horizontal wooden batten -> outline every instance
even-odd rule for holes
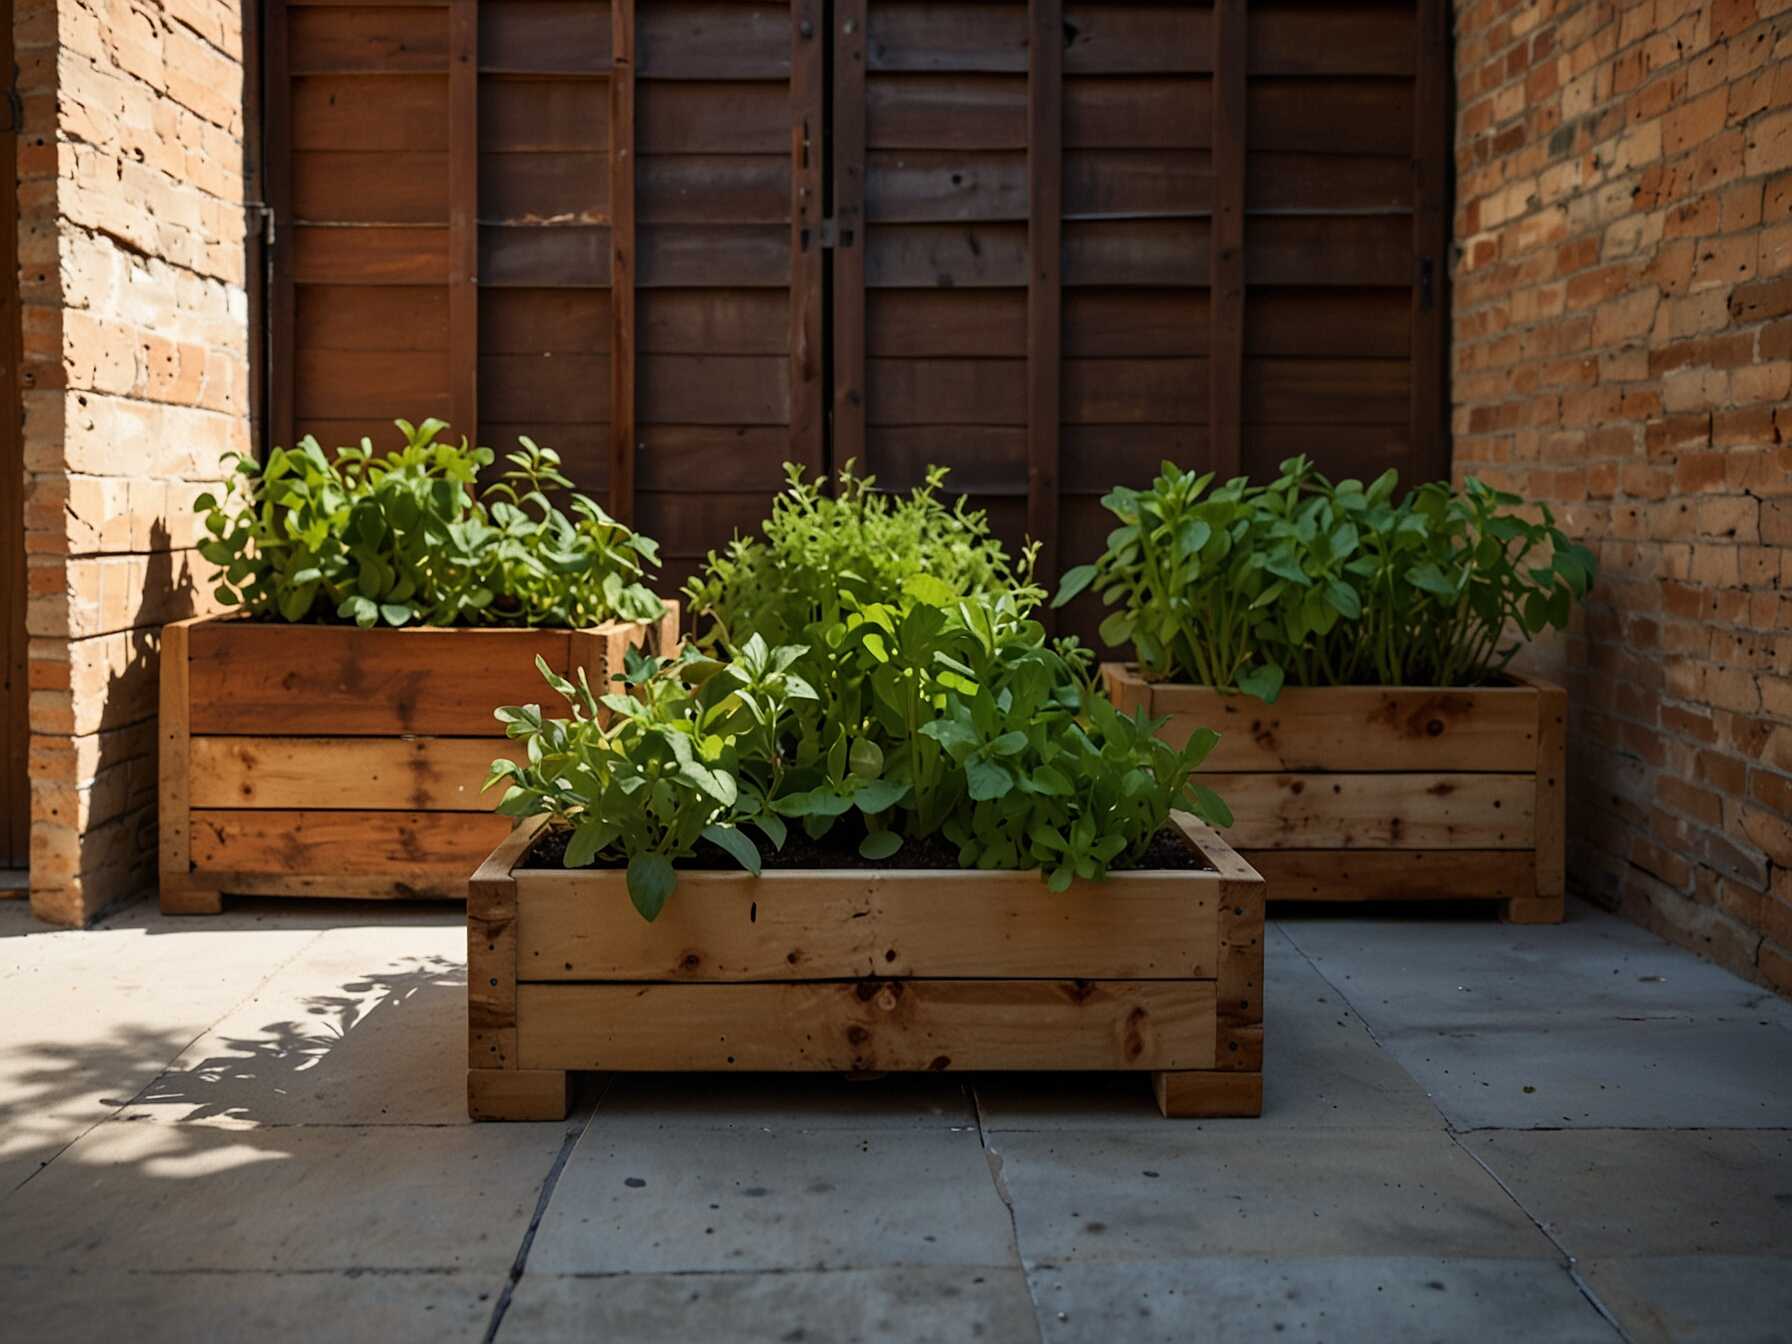
[[[492,761],[500,756],[521,760],[523,751],[514,743],[494,738],[195,736],[190,744],[192,807],[203,809],[332,809],[351,799],[355,808],[435,811],[490,812],[497,796],[480,792]]]
[[[382,736],[406,733],[446,736],[491,736],[496,728],[491,711],[498,705],[541,700],[546,689],[533,663],[538,655],[562,673],[571,665],[571,633],[564,630],[453,629],[363,630],[352,627],[269,624],[239,620],[195,623],[190,632],[191,731],[195,735],[264,735],[276,725],[283,735]]]
[[[376,878],[418,894],[463,895],[466,878],[510,829],[510,819],[492,813],[356,810],[195,810],[191,814],[191,857],[198,878],[213,889],[236,892],[254,877]]]
[[[768,872],[758,879],[742,874],[682,872],[676,896],[652,925],[642,920],[628,901],[623,876],[522,869],[515,874],[519,902],[518,975],[523,980],[754,981],[891,976],[962,977],[1204,978],[1214,976],[1218,901],[1225,899],[1225,884],[1208,872],[1152,877],[1116,873],[1098,888],[1079,884],[1067,893],[1052,893],[1037,873],[954,874],[949,882],[932,872]]]
[[[1215,1065],[1216,991],[1214,981],[990,980],[877,980],[744,985],[518,984],[518,1066],[523,1069],[907,1071],[1002,1070],[1209,1069]]]
[[[1203,767],[1210,771],[1399,771],[1412,769],[1419,752],[1428,771],[1522,773],[1536,769],[1538,727],[1535,689],[1526,685],[1452,689],[1357,686],[1284,689],[1273,705],[1243,694],[1178,683],[1146,683],[1133,668],[1110,664],[1103,669],[1111,693],[1124,709],[1142,708],[1152,717],[1170,716],[1165,736],[1185,738],[1194,727],[1209,727],[1221,734],[1221,742]]]
[[[1412,771],[1360,774],[1338,772],[1307,774],[1245,773],[1230,774],[1202,771],[1199,779],[1225,798],[1236,819],[1227,839],[1243,851],[1259,848],[1413,848],[1526,849],[1534,844],[1535,777],[1529,774],[1454,774]]]
[[[1273,899],[1284,901],[1334,901],[1371,899],[1390,901],[1531,900],[1537,892],[1535,865],[1513,862],[1513,851],[1488,849],[1306,850],[1244,850],[1241,855],[1262,874]]]

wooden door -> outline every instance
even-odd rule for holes
[[[17,254],[17,103],[9,96],[0,114],[0,220],[0,342],[0,868],[20,868],[27,864],[29,808],[25,609],[26,583],[23,535],[23,467],[19,369],[21,338]],[[16,82],[13,49],[11,0],[0,0],[0,68],[9,91]]]
[[[893,487],[941,462],[1011,541],[1041,538],[1046,578],[1097,550],[1109,524],[1098,497],[1115,482],[1142,482],[1163,459],[1262,476],[1299,451],[1336,476],[1399,467],[1409,482],[1446,474],[1443,347],[1449,63],[1443,0],[672,0],[271,1],[268,56],[269,188],[275,209],[271,439],[389,440],[391,416],[437,414],[500,449],[522,431],[563,452],[574,479],[663,541],[672,583],[761,517],[789,459],[823,470],[855,458]]]

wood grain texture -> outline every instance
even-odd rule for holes
[[[635,79],[635,0],[611,0],[612,59],[609,85],[610,269],[610,458],[609,495],[610,513],[622,522],[632,523],[635,516],[635,467],[637,451],[636,302],[637,251],[636,240]]]
[[[1536,876],[1530,851],[1479,849],[1304,849],[1244,850],[1242,857],[1263,876],[1270,899],[1280,901],[1528,901],[1534,897]]]
[[[702,982],[848,978],[860,976],[1110,978],[1199,978],[1215,976],[1216,910],[1228,885],[1212,874],[1114,875],[1102,884],[1076,884],[1066,894],[1051,893],[1038,873],[768,872],[760,878],[728,873],[683,873],[675,897],[652,925],[642,921],[629,903],[622,875],[526,870],[516,875],[521,910],[518,973],[526,980],[656,980]]]
[[[190,821],[191,799],[188,652],[189,633],[195,622],[190,620],[165,625],[162,633],[158,714],[158,872],[161,909],[166,913],[216,913],[221,907],[216,891],[197,886],[191,875]]]
[[[1222,481],[1237,475],[1242,462],[1246,248],[1246,184],[1248,16],[1245,0],[1215,0],[1213,14],[1215,59],[1212,86],[1214,103],[1213,210],[1210,252],[1210,318],[1212,326],[1208,363],[1210,384],[1209,441],[1213,467]]]
[[[492,736],[498,726],[491,717],[494,706],[541,701],[543,687],[533,662],[538,655],[561,672],[569,667],[570,643],[568,631],[425,629],[363,631],[353,627],[284,625],[210,619],[190,626],[192,730],[196,735],[263,734],[277,724],[283,735],[382,736],[403,733],[445,736]]]
[[[1199,779],[1224,797],[1236,817],[1227,839],[1241,851],[1274,848],[1337,849],[1531,849],[1534,843],[1535,778],[1529,774],[1398,772],[1367,773],[1222,773],[1203,770]]]
[[[1214,771],[1396,771],[1419,768],[1434,772],[1531,772],[1538,762],[1537,690],[1517,683],[1497,687],[1452,689],[1365,687],[1286,688],[1272,706],[1250,696],[1180,683],[1148,683],[1129,664],[1103,664],[1104,683],[1115,704],[1169,720],[1160,734],[1179,745],[1198,727],[1213,728],[1222,738],[1203,769]]]
[[[1208,1068],[1214,1064],[1215,994],[1213,981],[988,980],[890,980],[747,984],[522,984],[518,990],[520,1067],[660,1071],[708,1070],[873,1071]]]
[[[517,891],[511,871],[540,831],[543,819],[526,821],[510,832],[473,873],[467,884],[469,1062],[471,1068],[517,1069]]]
[[[494,1069],[474,1067],[467,1072],[468,1112],[470,1118],[477,1121],[559,1121],[565,1119],[569,1108],[569,1080],[566,1072],[555,1070]]]
[[[1027,246],[1028,260],[1026,384],[1026,421],[1028,429],[1028,535],[1039,547],[1038,566],[1049,577],[1059,573],[1059,525],[1060,388],[1062,357],[1061,241],[1064,204],[1063,111],[1063,0],[1030,0],[1028,53]],[[1056,616],[1045,617],[1055,627]]]
[[[1564,918],[1566,885],[1565,858],[1565,827],[1567,695],[1563,688],[1538,681],[1530,682],[1538,697],[1538,757],[1536,771],[1535,828],[1535,894],[1530,901],[1514,901],[1507,907],[1506,916],[1510,922],[1557,923]]]
[[[448,146],[447,150],[448,296],[448,373],[451,429],[472,444],[480,442],[478,418],[479,367],[478,348],[478,223],[480,218],[479,95],[479,0],[449,0]],[[394,173],[395,180],[409,180],[406,175]]]
[[[838,463],[865,459],[866,405],[866,289],[872,273],[872,240],[866,237],[865,199],[866,183],[867,85],[866,0],[835,0],[833,71],[834,93],[832,137],[834,249],[833,264],[833,342],[832,455]],[[880,239],[888,230],[876,230]]]
[[[791,282],[787,303],[788,321],[784,350],[787,361],[789,458],[816,475],[826,470],[826,402],[824,385],[823,308],[825,282],[822,236],[826,144],[825,73],[825,6],[821,0],[794,0],[789,11],[791,52],[788,216],[790,236]]]
[[[491,812],[497,796],[480,792],[491,762],[499,756],[522,760],[522,749],[500,737],[323,737],[203,736],[190,739],[189,772],[192,807],[211,809],[327,809],[349,803],[361,809]]]
[[[195,809],[191,815],[191,844],[196,876],[207,885],[231,892],[235,874],[262,879],[262,891],[273,878],[310,876],[325,884],[330,877],[381,879],[398,895],[464,896],[467,876],[509,831],[509,819],[490,813],[372,810],[237,810]],[[328,894],[316,889],[294,894]]]
[[[1153,1074],[1154,1094],[1161,1114],[1167,1118],[1255,1118],[1262,1114],[1262,1075],[1260,1071],[1212,1071],[1160,1071]]]

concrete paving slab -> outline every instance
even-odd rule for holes
[[[139,1097],[130,1114],[161,1120],[192,1121],[224,1119],[268,1124],[467,1123],[465,1088],[466,997],[464,924],[349,927],[325,932],[284,965],[180,1055]]]
[[[1667,1132],[1605,1130],[1489,1133],[1463,1136],[1462,1145],[1487,1166],[1569,1254],[1582,1259],[1696,1253],[1726,1255],[1792,1254],[1792,1133],[1739,1131]]]
[[[1555,1250],[1493,1179],[1446,1134],[1412,1131],[1226,1131],[1185,1122],[1153,1131],[990,1134],[1013,1211],[1025,1263],[1102,1262],[1230,1256],[1412,1255],[1551,1258]]]
[[[1264,1106],[1261,1118],[1215,1123],[1234,1128],[1443,1128],[1444,1120],[1421,1086],[1376,1043],[1356,1014],[1277,927],[1271,926],[1266,937]],[[1010,1130],[1155,1126],[1166,1123],[1157,1110],[1148,1081],[1135,1074],[1006,1075],[978,1075],[974,1088],[986,1130]]]
[[[1476,1028],[1528,1021],[1773,1022],[1792,1031],[1792,1003],[1667,943],[1635,925],[1580,902],[1570,902],[1568,919],[1561,925],[1519,926],[1472,918],[1318,916],[1278,919],[1279,927],[1347,997],[1378,1037],[1393,1028]]]
[[[1560,927],[1518,927],[1456,920],[1372,921],[1350,926],[1333,919],[1285,920],[1287,933],[1351,1002],[1389,1054],[1419,1080],[1454,1127],[1785,1127],[1792,1117],[1792,1005],[1613,917],[1582,906]]]
[[[438,1127],[231,1127],[114,1121],[96,1127],[0,1205],[0,1266],[53,1267],[78,1263],[139,1270],[470,1270],[501,1275],[512,1263],[568,1127],[559,1124]]]
[[[1655,1256],[1581,1262],[1579,1272],[1605,1307],[1618,1320],[1631,1344],[1784,1344],[1792,1327],[1792,1261],[1776,1256]]]
[[[427,1340],[444,1344],[475,1344],[483,1338],[502,1280],[491,1276],[448,1273],[170,1273],[103,1270],[88,1271],[30,1270],[0,1271],[0,1296],[5,1302],[7,1338],[74,1344],[211,1344],[327,1338],[335,1344],[391,1344],[395,1341]]]
[[[1792,1034],[1770,1023],[1623,1022],[1429,1031],[1393,1030],[1383,1037],[1385,1048],[1419,1078],[1456,1130],[1554,1128],[1780,1128],[1792,1125]]]
[[[8,1025],[0,1035],[0,1192],[12,1189],[95,1124],[112,1117],[214,1021],[253,992],[263,979],[321,935],[315,927],[256,928],[241,918],[222,917],[220,922],[185,921],[179,934],[153,908],[137,905],[94,930],[54,930],[31,919],[24,907],[0,906],[0,1021]]]
[[[995,1187],[975,1131],[695,1131],[687,1125],[659,1126],[643,1120],[606,1120],[600,1110],[572,1153],[559,1179],[528,1258],[529,1271],[551,1274],[826,1269],[938,1264],[985,1266],[1017,1264],[1010,1219]]]
[[[1621,1337],[1581,1293],[1560,1263],[1528,1260],[1351,1257],[1312,1259],[1209,1258],[1130,1264],[1074,1264],[1039,1267],[1030,1276],[1047,1344],[1190,1344],[1254,1344],[1258,1341],[1373,1341],[1377,1344],[1522,1339],[1543,1344],[1617,1344]]]
[[[646,1119],[662,1125],[686,1125],[701,1129],[804,1130],[844,1129],[858,1131],[916,1128],[975,1128],[976,1117],[965,1075],[891,1074],[862,1080],[836,1074],[617,1074],[610,1077],[599,1107],[599,1122]]]
[[[600,1339],[609,1344],[662,1344],[669,1340],[710,1339],[742,1344],[954,1344],[977,1340],[1005,1344],[1039,1337],[1024,1277],[1018,1268],[908,1267],[886,1269],[780,1273],[671,1274],[582,1277],[524,1275],[497,1336],[497,1341]]]

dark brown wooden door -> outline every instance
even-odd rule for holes
[[[24,867],[27,863],[29,806],[27,765],[26,584],[23,532],[23,465],[19,370],[21,335],[17,256],[18,241],[15,102],[8,97],[0,115],[0,211],[0,363],[0,868]],[[11,0],[0,0],[0,69],[7,91],[15,85]]]
[[[576,480],[663,540],[674,581],[762,514],[787,458],[821,470],[854,458],[896,487],[943,462],[1010,539],[1043,538],[1045,574],[1091,554],[1108,528],[1098,497],[1116,481],[1143,481],[1163,458],[1260,475],[1298,451],[1340,476],[1398,466],[1409,480],[1446,472],[1442,355],[1448,56],[1442,0],[795,0],[780,6],[721,0],[465,0],[399,5],[274,0],[269,27],[270,190],[278,221],[272,311],[272,440],[388,438],[390,416],[436,414],[501,449],[520,431],[562,451]]]

